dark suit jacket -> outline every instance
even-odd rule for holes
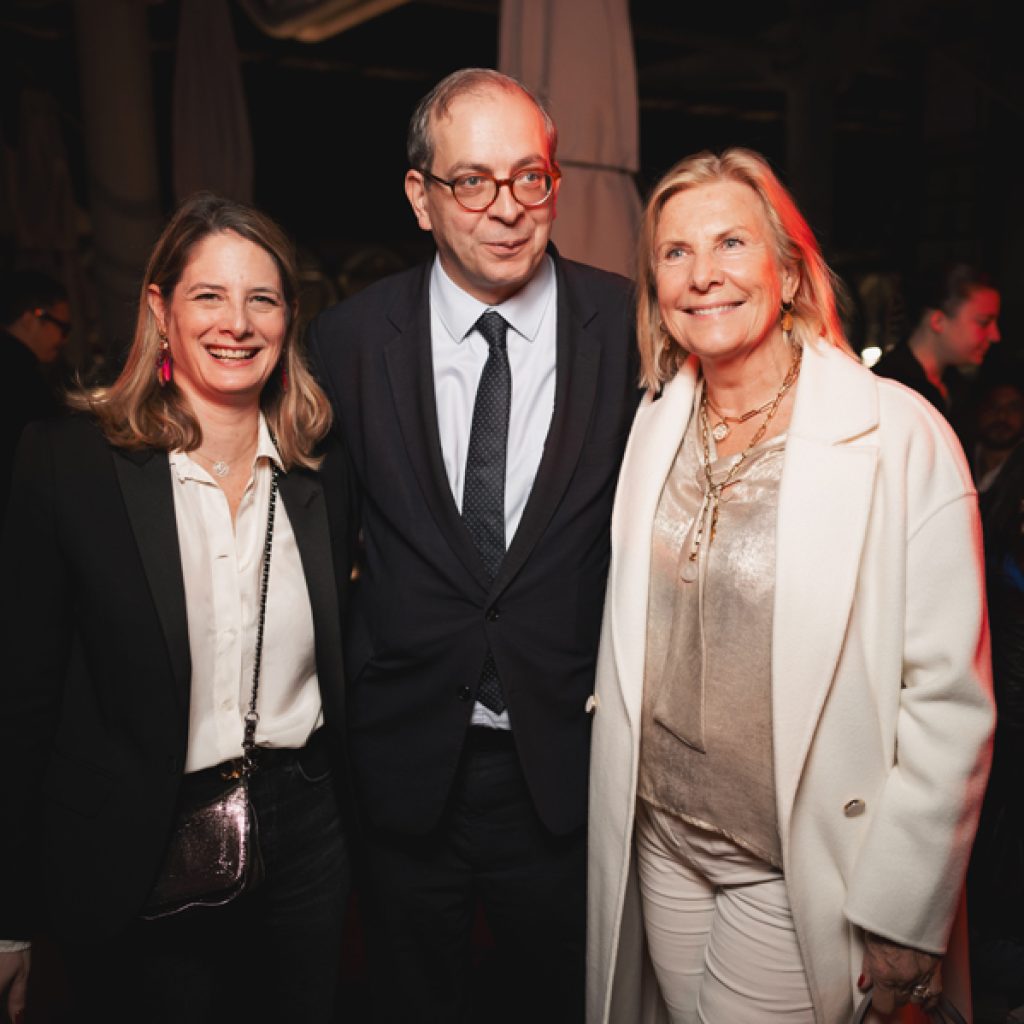
[[[3,542],[2,632],[4,653],[0,705],[0,937],[31,936],[46,902],[57,930],[72,937],[116,934],[139,912],[159,870],[170,829],[186,751],[191,669],[184,593],[168,459],[162,452],[113,449],[90,420],[77,417],[28,427],[18,451],[9,516]],[[281,477],[279,493],[295,531],[313,612],[318,673],[328,728],[342,734],[344,711],[339,596],[333,570],[323,488],[316,475],[295,469]],[[345,494],[333,499],[339,544],[346,544]],[[336,467],[333,486],[345,490],[343,467]]]
[[[488,643],[498,665],[520,761],[538,814],[552,833],[567,834],[585,822],[590,721],[588,713],[609,555],[609,519],[617,472],[637,400],[633,313],[627,280],[556,257],[557,274],[557,365],[554,413],[542,459],[524,514],[493,585],[457,510],[444,470],[434,396],[428,302],[429,264],[388,278],[321,315],[310,328],[310,352],[346,435],[352,467],[361,492],[365,564],[354,590],[347,642],[350,742],[357,793],[372,824],[408,833],[424,833],[437,824],[453,781]]]

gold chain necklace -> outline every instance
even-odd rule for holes
[[[711,426],[711,435],[718,444],[730,434],[729,423],[741,424],[768,410],[775,400],[774,396],[761,406],[736,416],[727,415],[719,411],[709,399],[707,404],[709,409],[717,416],[719,421]]]
[[[762,440],[784,397],[796,381],[799,374],[802,360],[802,347],[796,345],[790,367],[778,391],[772,400],[760,409],[746,415],[743,419],[749,419],[758,412],[764,411],[768,414],[744,450],[719,484],[714,483],[711,465],[709,437],[713,435],[708,422],[708,391],[706,379],[701,395],[699,411],[703,450],[703,467],[706,484],[704,503],[699,513],[699,522],[688,560],[696,563],[710,509],[710,526],[708,532],[708,548],[713,543],[716,533],[721,495],[725,488],[735,480],[739,471],[753,450]]]

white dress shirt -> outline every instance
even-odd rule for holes
[[[506,341],[512,381],[505,487],[505,521],[506,547],[510,546],[534,482],[547,437],[554,406],[557,346],[557,288],[554,264],[550,256],[545,256],[533,277],[519,292],[498,306],[487,306],[464,291],[453,282],[436,259],[429,284],[432,358],[438,425],[445,469],[457,507],[461,512],[465,472],[476,392],[489,351],[488,344],[473,326],[487,309],[496,309],[510,325]],[[474,707],[473,724],[509,728],[508,712],[497,715],[478,703]]]
[[[272,461],[280,465],[280,459],[261,414],[257,453],[233,526],[227,498],[208,473],[186,453],[176,451],[169,456],[186,603],[192,671],[188,745],[185,772],[196,771],[240,755],[245,716],[251,693]],[[276,507],[257,709],[259,716],[256,744],[272,747],[302,747],[323,717],[316,670],[312,613],[297,544],[280,494]]]

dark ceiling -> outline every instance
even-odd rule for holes
[[[820,140],[832,198],[825,241],[831,258],[847,268],[908,266],[927,245],[982,254],[997,272],[1019,244],[1020,200],[1010,228],[1000,210],[1017,189],[1016,141],[1024,129],[1024,74],[1008,5],[990,0],[799,0],[697,4],[634,0],[630,4],[637,63],[641,116],[641,193],[680,155],[740,143],[763,151],[787,179],[793,150],[791,100],[798,94],[830,110],[829,128]],[[401,193],[405,123],[417,98],[444,74],[460,66],[496,64],[499,0],[415,0],[324,42],[313,45],[268,37],[232,2],[255,149],[256,201],[284,222],[297,238],[328,263],[356,245],[381,244],[411,250],[422,244]],[[87,210],[88,194],[78,108],[73,6],[70,0],[2,0],[0,136],[10,145],[18,136],[18,96],[26,86],[50,91],[61,105],[78,201]],[[170,208],[170,107],[179,0],[152,0],[148,10],[163,205]]]

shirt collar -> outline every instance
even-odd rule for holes
[[[431,308],[436,311],[447,331],[460,344],[472,330],[480,316],[488,309],[496,309],[520,336],[531,342],[535,340],[545,313],[556,292],[554,263],[550,255],[546,253],[533,277],[517,292],[503,303],[493,306],[482,303],[461,288],[451,279],[442,266],[439,257],[435,259],[431,274],[430,287]]]
[[[209,473],[185,452],[179,450],[170,452],[168,456],[170,465],[180,481],[191,480],[210,481]],[[252,464],[253,468],[263,458],[275,463],[283,473],[284,467],[262,410],[259,414],[257,448]]]

